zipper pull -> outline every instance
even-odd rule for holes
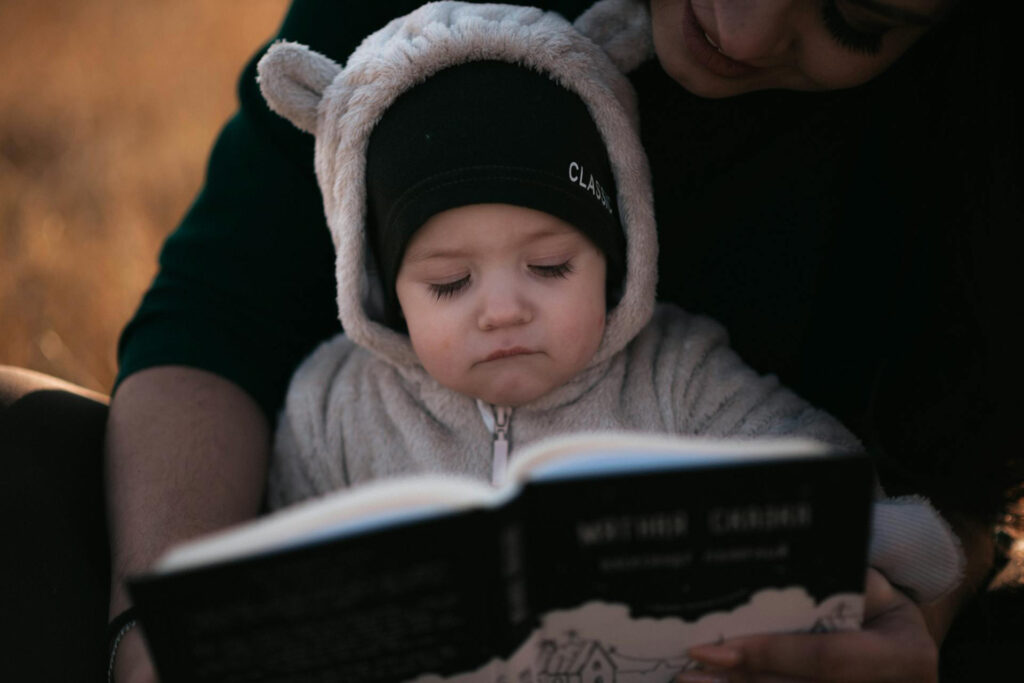
[[[508,432],[511,416],[511,409],[503,406],[494,406],[494,415],[493,448],[492,471],[492,484],[499,487],[504,481],[507,469],[509,447]]]

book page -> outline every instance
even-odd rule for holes
[[[832,450],[825,444],[808,438],[760,438],[755,440],[696,438],[666,435],[609,431],[578,434],[544,440],[523,449],[509,467],[508,481],[562,479],[672,469],[713,466],[774,459],[783,460],[825,456]]]
[[[818,603],[799,586],[783,589],[766,589],[757,593],[746,603],[729,611],[711,612],[691,622],[675,617],[638,619],[631,615],[628,605],[591,601],[570,609],[552,611],[544,615],[540,625],[508,659],[495,658],[479,669],[450,676],[431,674],[418,677],[411,683],[492,683],[503,680],[512,683],[520,681],[598,680],[635,683],[668,683],[685,671],[700,670],[700,664],[689,658],[687,651],[695,645],[720,643],[730,638],[763,633],[824,633],[859,629],[863,616],[863,595],[855,593],[838,594]]]
[[[367,533],[386,527],[405,524],[477,506],[498,505],[503,498],[488,486],[467,478],[438,476],[419,476],[373,482],[353,489],[344,489],[321,498],[301,503],[245,524],[227,529],[175,547],[156,563],[155,572],[164,573],[321,542],[325,540]]]

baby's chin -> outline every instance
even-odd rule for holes
[[[476,397],[488,404],[499,406],[504,406],[516,408],[531,402],[545,395],[549,391],[530,391],[515,390],[511,391],[491,391],[478,394]]]
[[[484,387],[478,387],[471,394],[488,404],[513,407],[518,407],[538,399],[549,393],[554,388],[550,382],[534,381],[520,377],[506,379],[502,378],[489,383]]]

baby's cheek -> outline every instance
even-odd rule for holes
[[[602,306],[595,308],[593,312],[593,325],[599,330],[602,335],[607,321],[607,309],[602,305]]]
[[[565,348],[573,350],[573,362],[581,366],[587,363],[600,345],[603,335],[606,318],[606,314],[603,308],[595,308],[587,311],[576,318],[574,323],[563,328]]]
[[[442,326],[438,326],[435,330],[432,340],[433,341],[431,352],[435,360],[435,364],[439,364],[447,368],[455,363],[459,354],[460,356],[460,349],[457,336],[451,333],[450,329],[446,328]]]
[[[449,356],[457,351],[456,338],[451,335],[443,335],[440,340],[439,347],[442,353]]]
[[[607,317],[607,313],[603,305],[593,307],[589,312],[586,320],[584,336],[585,336],[584,343],[588,343],[596,350],[603,336]]]
[[[414,349],[421,362],[430,374],[443,383],[447,382],[457,372],[463,359],[464,354],[458,335],[453,334],[450,327],[439,325],[433,327],[430,334],[421,336],[418,340],[414,338]]]

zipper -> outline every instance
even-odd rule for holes
[[[478,405],[486,427],[492,432],[492,474],[491,481],[494,486],[499,486],[504,482],[508,465],[510,445],[509,430],[513,409],[506,406],[491,406],[478,399]]]
[[[504,482],[508,463],[509,446],[508,431],[510,424],[512,409],[504,406],[494,406],[494,425],[492,471],[492,484],[498,486]]]

